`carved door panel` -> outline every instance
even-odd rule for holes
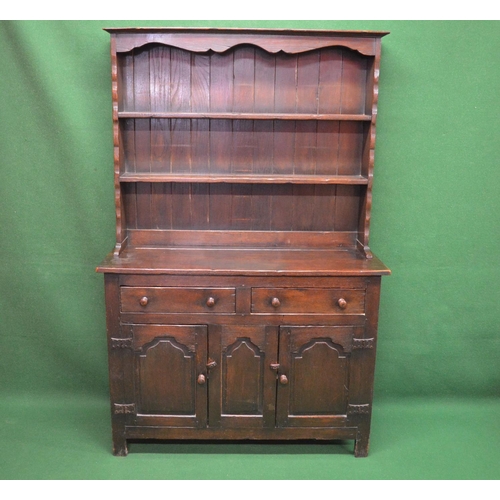
[[[337,327],[281,327],[279,340],[279,363],[277,405],[277,427],[296,426],[340,426],[346,423],[348,410],[350,379],[352,365],[351,352],[356,328],[347,326]]]
[[[276,327],[230,325],[210,326],[210,362],[217,363],[209,372],[209,427],[242,427],[251,428],[274,427],[275,422],[276,373],[271,367],[277,360],[277,350],[278,332]]]
[[[134,356],[133,384],[135,393],[136,421],[137,425],[155,425],[205,427],[207,422],[207,388],[206,371],[207,349],[207,326],[149,325],[131,325],[132,345]]]

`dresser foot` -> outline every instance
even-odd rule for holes
[[[128,452],[128,448],[127,441],[123,436],[124,435],[118,436],[114,435],[116,436],[113,436],[113,447],[112,451],[114,456],[127,456]]]
[[[368,456],[369,446],[369,435],[358,434],[358,436],[356,440],[355,439],[354,456],[357,458],[361,458],[366,457]]]

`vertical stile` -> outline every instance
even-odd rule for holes
[[[116,229],[116,242],[114,251],[115,255],[119,255],[123,248],[126,238],[126,230],[125,209],[122,198],[122,189],[120,181],[121,167],[120,142],[120,125],[118,116],[119,104],[118,75],[118,62],[116,48],[116,36],[112,35],[111,40],[110,52],[111,60],[112,100],[113,141],[114,177],[114,191],[115,207]]]
[[[133,78],[134,86],[134,97],[135,111],[151,111],[150,66],[150,51],[143,49],[136,49],[134,53]],[[151,119],[134,119],[134,148],[136,168],[136,172],[141,173],[147,173],[151,172]],[[141,182],[136,185],[136,193],[137,223],[138,227],[151,227],[151,202],[152,184],[148,182]]]
[[[368,180],[365,190],[365,196],[361,205],[358,235],[358,247],[364,254],[366,258],[373,258],[369,245],[373,179],[376,131],[376,123],[378,108],[379,79],[381,46],[381,39],[374,40],[375,48],[375,55],[371,63],[367,66],[366,93],[368,97],[366,107],[371,106],[371,121],[365,128],[365,140],[363,153],[362,174],[366,176]]]

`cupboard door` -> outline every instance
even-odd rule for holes
[[[351,352],[355,330],[360,328],[347,326],[337,327],[326,326],[281,327],[279,334],[279,353],[277,427],[294,426],[312,426],[316,427],[345,425],[348,408],[350,373],[352,365]]]
[[[199,427],[205,427],[207,422],[207,376],[206,371],[207,349],[207,326],[151,325],[131,325],[132,341],[134,356],[134,380],[137,425],[157,425]]]
[[[252,428],[275,427],[276,373],[271,367],[277,362],[277,348],[278,334],[277,327],[229,325],[210,325],[210,354],[209,365],[216,363],[209,371],[209,427],[244,428]]]

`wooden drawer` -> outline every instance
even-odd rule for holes
[[[121,287],[121,312],[176,313],[235,313],[235,288],[197,288],[161,287]]]
[[[351,289],[307,288],[252,288],[252,313],[303,314],[311,313],[336,314],[364,314],[365,304],[365,289]]]

